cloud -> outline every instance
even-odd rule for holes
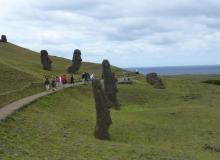
[[[219,18],[220,14],[220,2],[216,0],[170,0],[169,3],[163,0],[123,0],[119,1],[113,0],[73,0],[64,0],[66,1],[56,0],[52,1],[46,0],[22,0],[18,1],[12,0],[8,1],[4,0],[0,0],[2,5],[0,19],[1,22],[0,31],[8,36],[9,41],[37,51],[44,49],[48,49],[50,53],[68,58],[72,58],[72,53],[75,48],[82,49],[83,59],[87,61],[100,62],[104,59],[109,59],[111,63],[122,67],[141,66],[185,65],[202,64],[217,64],[220,57],[218,53],[220,37],[220,22]]]

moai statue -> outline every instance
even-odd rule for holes
[[[162,80],[158,77],[157,73],[150,73],[146,75],[146,81],[150,84],[154,86],[154,88],[161,89],[165,89],[165,86]]]
[[[75,49],[77,50],[74,50],[72,62],[72,64],[67,70],[68,73],[73,74],[77,72],[80,68],[82,62],[81,55],[81,51],[79,49]]]
[[[108,60],[103,60],[102,65],[102,73],[104,81],[104,90],[107,97],[113,104],[114,108],[118,110],[120,109],[120,105],[117,98],[117,91],[118,93],[117,84],[117,79],[115,77],[114,73],[112,73],[110,66],[110,64]]]
[[[7,43],[7,39],[6,35],[1,35],[1,42]]]
[[[43,69],[46,70],[51,71],[52,69],[51,65],[52,63],[52,59],[51,61],[48,55],[48,52],[45,50],[41,50],[41,64],[43,65]]]
[[[100,80],[94,79],[92,82],[93,94],[95,99],[96,109],[96,125],[94,135],[97,139],[104,140],[109,140],[110,138],[108,131],[109,128],[112,123],[112,122],[109,109],[111,108],[111,104],[107,98],[103,90]]]

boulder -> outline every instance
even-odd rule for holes
[[[77,50],[74,50],[72,62],[72,64],[69,68],[68,66],[67,72],[70,74],[73,74],[77,72],[80,68],[82,62],[81,55],[81,51],[79,49],[75,49]]]
[[[157,73],[150,73],[146,75],[146,81],[150,84],[154,86],[155,88],[160,89],[165,89],[165,86],[162,80],[158,77]]]
[[[48,52],[45,50],[41,50],[41,63],[42,65],[44,70],[46,70],[51,71],[52,69],[51,65],[52,63],[52,59],[51,61],[48,55]]]
[[[118,88],[117,90],[117,78],[116,80],[115,75],[116,74],[112,73],[110,64],[108,60],[103,60],[102,65],[102,73],[104,81],[104,91],[108,99],[112,102],[115,109],[119,110],[120,109],[120,105],[117,97]]]
[[[96,125],[94,135],[97,139],[104,140],[109,140],[110,138],[110,134],[109,136],[108,130],[112,122],[109,109],[111,106],[111,102],[110,104],[103,90],[100,80],[94,79],[92,82],[93,94],[95,99],[96,111]]]

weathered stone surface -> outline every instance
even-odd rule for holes
[[[94,135],[97,139],[104,140],[109,140],[110,138],[108,131],[109,127],[112,123],[112,122],[109,109],[111,106],[111,102],[110,104],[104,92],[100,81],[96,79],[95,78],[92,82],[93,94],[95,99],[96,109],[96,125]]]
[[[146,75],[146,79],[148,83],[154,86],[155,88],[160,89],[165,89],[165,86],[161,79],[158,77],[157,73],[150,73]]]
[[[48,52],[45,50],[41,50],[41,64],[43,65],[43,69],[46,70],[51,71],[52,69],[51,65],[52,63],[52,59],[51,61],[48,55]]]
[[[2,42],[7,43],[7,39],[6,35],[1,35],[1,39],[0,42]]]
[[[74,50],[72,62],[72,64],[67,70],[68,73],[73,74],[77,72],[80,68],[82,62],[81,55],[81,51],[79,49],[75,49],[77,50]]]
[[[117,97],[118,88],[117,90],[117,79],[115,77],[114,73],[112,73],[109,61],[107,60],[103,60],[102,65],[102,71],[104,82],[104,90],[106,95],[108,99],[112,102],[115,109],[120,109],[120,105]]]

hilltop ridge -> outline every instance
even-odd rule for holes
[[[48,76],[55,76],[63,74],[67,74],[66,69],[71,65],[71,61],[65,58],[54,56],[49,53],[49,57],[51,58],[53,62],[52,67],[52,71],[47,71],[42,69],[42,66],[40,60],[40,53],[35,52],[30,50],[11,43],[0,43],[0,74],[1,72],[0,81],[1,84],[0,89],[0,107],[13,101],[23,97],[27,96],[43,91],[42,83],[45,75]],[[84,71],[94,73],[96,77],[101,77],[101,64],[98,64],[90,62],[83,62],[81,67],[79,73],[75,75],[75,78],[80,78],[80,74]],[[114,72],[121,74],[122,70],[116,67],[113,67]]]

